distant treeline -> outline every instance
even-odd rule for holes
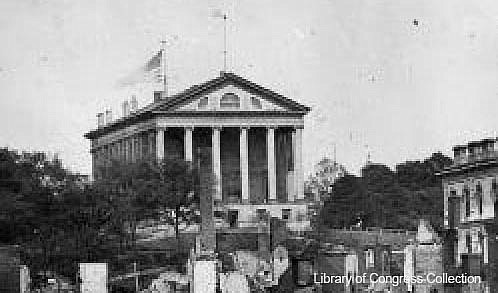
[[[435,176],[435,172],[452,163],[450,158],[440,153],[434,153],[431,157],[421,161],[409,161],[397,165],[394,171],[382,164],[368,164],[361,171],[361,176],[347,174],[336,181],[333,187],[331,196],[325,202],[319,218],[319,223],[327,227],[336,228],[350,227],[355,225],[359,227],[378,227],[415,230],[419,219],[423,218],[428,219],[437,231],[442,228],[444,208],[442,186],[439,179]]]

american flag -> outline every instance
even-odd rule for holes
[[[162,55],[163,53],[161,49],[150,59],[142,66],[136,70],[124,77],[117,81],[117,87],[124,87],[131,86],[144,83],[162,83],[164,78],[161,71],[162,61]]]

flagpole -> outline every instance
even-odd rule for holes
[[[223,69],[225,73],[227,70],[227,16],[226,12],[223,16],[224,24],[224,52],[223,50],[224,58],[224,65]]]
[[[164,98],[168,97],[168,93],[167,76],[167,66],[166,51],[167,41],[162,40],[164,41],[161,41],[161,74],[163,85],[163,98]]]

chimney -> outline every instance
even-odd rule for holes
[[[466,163],[467,159],[467,146],[463,145],[458,145],[453,147],[454,155],[454,161],[457,165],[458,164]]]
[[[154,103],[159,101],[161,100],[162,92],[163,91],[154,91]]]
[[[104,113],[98,113],[97,116],[97,124],[98,128],[99,128],[103,127],[105,123],[104,120]]]
[[[124,117],[128,116],[130,112],[129,103],[128,101],[124,101],[122,104],[122,113],[123,117]]]
[[[138,103],[135,95],[132,95],[131,102],[131,111],[133,112],[137,111],[138,107]]]
[[[108,124],[112,122],[112,110],[106,110],[105,115],[105,123]]]

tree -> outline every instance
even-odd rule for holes
[[[72,261],[81,261],[85,259],[96,258],[98,254],[104,254],[99,246],[104,246],[106,233],[102,233],[109,220],[109,213],[102,210],[111,211],[110,204],[108,200],[99,196],[92,190],[81,190],[74,180],[78,177],[64,169],[60,160],[56,157],[50,159],[44,153],[38,152],[31,153],[27,152],[19,153],[5,148],[0,150],[0,242],[10,244],[17,244],[21,246],[21,260],[28,265],[33,272],[51,270],[73,276],[75,265]]]
[[[354,225],[361,221],[364,226],[370,226],[390,228],[417,229],[417,218],[428,218],[436,229],[442,228],[443,198],[442,186],[435,174],[435,172],[451,164],[451,159],[438,152],[423,161],[411,161],[398,164],[394,171],[385,165],[377,164],[369,164],[363,168],[360,176],[347,175],[337,180],[333,187],[332,195],[325,203],[320,215],[320,222],[327,227],[341,228]]]
[[[118,194],[122,202],[120,206],[124,214],[128,214],[131,225],[131,231],[135,230],[137,221],[148,218],[157,218],[164,215],[174,226],[177,239],[179,234],[179,227],[182,222],[187,223],[198,222],[198,211],[199,196],[208,192],[212,192],[213,176],[209,171],[202,170],[194,164],[181,159],[173,158],[166,158],[159,162],[154,159],[145,159],[130,163],[124,163],[117,161],[110,162],[101,172],[105,176],[97,183],[102,192]]]
[[[167,159],[161,163],[160,174],[160,189],[163,193],[159,195],[158,201],[163,208],[172,209],[173,213],[176,237],[178,240],[180,219],[185,220],[189,219],[193,209],[195,209],[194,205],[198,203],[199,194],[201,190],[200,170],[196,168],[191,164],[183,160]]]
[[[335,182],[339,178],[345,175],[346,171],[345,167],[339,164],[334,160],[327,157],[323,157],[314,167],[314,173],[306,180],[305,185],[305,193],[318,193],[320,196],[320,198],[327,198],[329,195],[331,187]]]

